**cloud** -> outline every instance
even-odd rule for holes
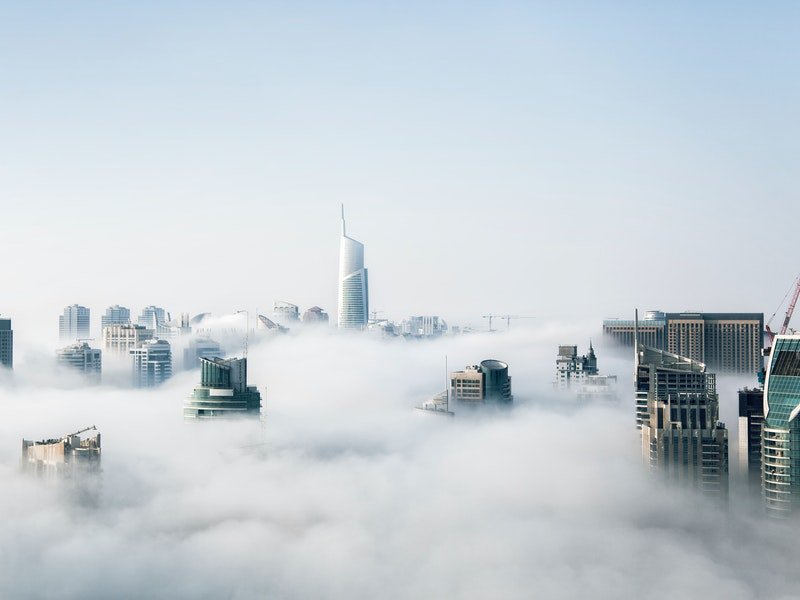
[[[306,332],[269,339],[250,347],[250,380],[266,390],[266,419],[205,423],[183,423],[180,404],[196,382],[197,372],[182,373],[157,390],[134,390],[107,386],[62,388],[32,377],[20,363],[14,384],[0,383],[5,418],[0,423],[0,513],[0,597],[44,597],[341,598],[627,598],[722,597],[735,599],[792,597],[798,551],[790,525],[766,522],[744,502],[723,511],[687,490],[667,489],[640,469],[638,439],[626,387],[631,367],[628,353],[616,354],[595,340],[601,371],[620,376],[621,404],[579,409],[550,392],[557,343],[586,344],[581,326],[539,325],[491,335],[470,335],[414,344],[365,336]],[[103,471],[96,505],[72,501],[67,487],[34,480],[17,472],[20,439],[61,434],[95,423],[103,433]],[[412,407],[443,388],[445,354],[451,369],[492,357],[509,361],[517,405],[513,410],[451,420],[415,413]]]

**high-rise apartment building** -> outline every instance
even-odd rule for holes
[[[13,368],[13,332],[10,319],[0,318],[0,367]]]
[[[707,372],[704,364],[679,355],[637,344],[635,371],[637,424],[641,429],[642,453],[644,462],[654,471],[661,473],[670,481],[697,488],[706,495],[726,500],[728,493],[728,433],[724,424],[718,421],[719,409],[715,375]]]
[[[75,304],[70,306],[65,307],[63,314],[59,318],[59,325],[60,341],[63,343],[68,343],[83,339],[88,339],[90,336],[90,311],[88,308]]]
[[[757,388],[751,389],[746,387],[738,391],[739,415],[738,441],[739,445],[738,453],[740,474],[747,481],[748,487],[752,490],[760,490],[761,485],[761,442],[764,417],[764,389]]]
[[[347,236],[343,209],[342,214],[339,262],[338,319],[338,326],[342,328],[363,329],[367,326],[369,310],[368,301],[368,271],[364,266],[364,245],[354,239]]]
[[[247,385],[247,358],[222,359],[218,358],[200,358],[201,381],[200,386],[195,388],[192,395],[184,403],[184,418],[212,418],[247,415],[259,415],[261,407],[261,397],[256,387]]]
[[[458,402],[467,405],[490,404],[508,404],[514,401],[511,391],[511,378],[508,374],[508,364],[498,360],[489,359],[483,361],[478,365],[467,366],[463,371],[457,371],[450,374],[451,397]]]
[[[157,332],[159,325],[165,325],[168,319],[166,311],[162,308],[152,305],[143,309],[137,320],[137,323],[142,326]]]
[[[639,341],[649,347],[660,349],[704,363],[714,371],[758,374],[762,367],[761,349],[763,342],[764,319],[762,313],[665,313],[658,311],[649,311],[639,323]],[[603,333],[625,346],[633,346],[634,321],[615,319],[608,319],[603,322]]]
[[[562,391],[571,389],[576,389],[585,383],[587,376],[593,376],[598,374],[596,355],[590,341],[588,355],[578,356],[577,346],[560,345],[556,361],[557,371],[556,388]]]
[[[115,305],[107,308],[105,313],[101,318],[101,327],[104,328],[113,325],[126,325],[130,324],[130,310],[127,308],[119,305]]]
[[[153,387],[159,385],[171,377],[172,373],[172,356],[170,344],[165,340],[159,340],[151,339],[130,350],[130,354],[133,358],[133,382],[136,387]]]
[[[768,362],[764,388],[764,417],[762,433],[762,492],[768,516],[783,517],[798,513],[800,506],[800,415],[800,335],[778,335],[774,339]]]
[[[104,348],[109,351],[119,354],[128,354],[130,350],[139,346],[140,344],[153,338],[154,334],[153,330],[148,329],[141,325],[130,324],[126,325],[114,325],[103,327],[103,338]]]
[[[101,376],[102,364],[102,353],[100,349],[92,349],[87,342],[79,342],[61,349],[57,353],[57,360],[60,365],[65,366],[78,371],[90,377],[99,381]]]

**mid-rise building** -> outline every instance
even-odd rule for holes
[[[508,374],[508,364],[499,360],[490,359],[482,361],[479,365],[468,366],[463,370],[450,373],[451,398],[464,405],[493,404],[509,404],[514,401],[511,391],[511,378]]]
[[[201,382],[184,404],[184,417],[191,419],[213,418],[260,414],[261,404],[261,397],[256,387],[247,385],[247,358],[224,359],[220,358],[200,358]]]
[[[800,391],[800,335],[777,335],[774,339],[768,362],[764,390],[764,418],[762,432],[762,492],[768,516],[777,518],[800,515],[800,469]]]
[[[151,339],[130,350],[133,361],[133,382],[136,387],[153,387],[159,385],[171,377],[172,373],[172,356],[170,343],[165,340]]]
[[[649,347],[663,350],[698,361],[719,372],[744,373],[758,374],[762,367],[761,349],[763,342],[764,321],[763,313],[666,313],[650,310],[639,324],[639,341]],[[604,333],[624,346],[633,346],[634,321],[607,318],[603,323]]]
[[[153,338],[154,331],[143,326],[134,324],[127,325],[112,325],[103,328],[103,338],[104,348],[108,351],[120,354],[129,354],[130,350]]]
[[[587,376],[598,375],[596,354],[590,341],[588,355],[578,356],[577,346],[565,345],[560,345],[556,362],[557,371],[556,388],[561,391],[575,390],[585,383]]]
[[[364,266],[364,245],[354,239],[347,236],[343,209],[342,213],[339,264],[338,317],[338,328],[363,329],[367,326],[369,313],[368,290],[368,271]]]
[[[184,350],[184,369],[189,370],[199,367],[203,358],[221,357],[223,354],[219,344],[215,341],[209,338],[197,338],[191,340],[188,345]]]
[[[101,328],[103,328],[114,325],[126,325],[130,324],[130,311],[128,308],[117,305],[106,308],[105,314],[101,318]]]
[[[280,322],[297,322],[300,318],[299,307],[291,303],[283,301],[274,302],[273,313],[276,319]]]
[[[739,471],[751,490],[760,490],[761,484],[761,442],[764,417],[764,389],[757,388],[751,389],[746,387],[738,391],[739,411],[739,426],[738,430],[739,444]]]
[[[74,478],[86,473],[99,471],[101,454],[101,439],[99,431],[92,437],[81,439],[81,434],[91,430],[96,431],[96,427],[92,426],[81,431],[58,438],[38,441],[22,440],[22,452],[21,463],[24,471],[48,478]]]
[[[78,342],[61,349],[57,353],[57,360],[60,365],[67,367],[80,372],[91,378],[99,381],[101,377],[102,365],[102,353],[100,349],[92,349],[87,342]]]
[[[70,306],[65,307],[63,314],[59,318],[59,327],[60,341],[63,343],[70,343],[82,339],[88,339],[90,336],[90,311],[88,308],[75,304]]]
[[[315,306],[310,308],[303,313],[302,320],[303,323],[322,323],[327,324],[329,321],[329,316],[322,308]]]
[[[11,320],[6,318],[0,318],[0,367],[13,368],[13,332],[11,322]]]
[[[718,421],[719,409],[715,374],[707,372],[704,363],[637,343],[635,371],[637,422],[641,429],[642,452],[643,460],[653,471],[661,473],[667,480],[698,489],[707,495],[726,501],[728,494],[728,433],[724,424]]]

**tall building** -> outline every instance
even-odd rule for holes
[[[130,324],[130,311],[128,308],[117,305],[106,308],[105,314],[101,318],[101,327],[104,328],[113,325],[126,325]]]
[[[130,350],[130,354],[133,358],[133,382],[136,387],[153,387],[159,385],[171,377],[172,373],[172,357],[170,344],[165,340],[151,339]]]
[[[199,387],[194,388],[193,394],[184,403],[184,418],[213,418],[244,415],[248,414],[259,415],[261,407],[261,397],[256,387],[247,385],[247,358],[222,359],[218,358],[200,358],[201,382]]]
[[[577,346],[560,345],[556,361],[557,371],[556,388],[562,391],[568,390],[572,388],[576,389],[585,383],[587,376],[598,375],[596,354],[590,341],[589,350],[587,355],[579,356],[577,350]]]
[[[141,325],[130,324],[126,325],[111,325],[103,328],[103,336],[104,348],[109,351],[119,354],[128,354],[130,350],[137,347],[142,343],[153,338],[154,334],[153,330],[148,329]]]
[[[166,312],[163,308],[152,305],[143,309],[137,320],[137,323],[142,326],[157,332],[160,325],[165,325],[168,319]]]
[[[300,317],[298,306],[288,302],[282,301],[278,301],[274,303],[273,312],[276,319],[280,322],[294,322],[299,321]]]
[[[22,453],[21,462],[23,470],[47,478],[73,478],[85,473],[95,472],[99,470],[101,454],[101,439],[99,431],[92,437],[81,439],[80,434],[97,429],[93,426],[81,431],[58,438],[38,441],[22,440]]]
[[[764,417],[764,390],[757,388],[751,389],[746,387],[738,391],[739,411],[739,428],[738,432],[739,442],[739,469],[741,474],[746,480],[751,490],[760,490],[761,484],[761,442]]]
[[[768,363],[764,389],[764,417],[762,437],[762,492],[768,516],[781,517],[797,514],[800,507],[800,420],[798,416],[800,412],[800,335],[777,335],[774,340]]]
[[[758,374],[762,367],[761,349],[763,344],[764,318],[762,313],[663,313],[659,311],[649,311],[639,325],[639,341],[649,347],[660,349],[704,363],[715,371]],[[603,322],[604,333],[625,346],[633,346],[633,336],[634,322],[626,320],[608,319]]]
[[[664,475],[667,480],[693,487],[712,497],[727,501],[728,489],[728,432],[723,423],[718,422],[719,406],[715,375],[707,372],[704,363],[637,343],[635,353],[635,370],[637,425],[641,428],[642,455],[644,461],[651,469]]]
[[[483,361],[478,365],[467,366],[463,371],[457,371],[450,374],[451,397],[458,402],[467,405],[490,404],[509,404],[514,401],[511,391],[511,378],[508,374],[508,364],[498,360],[489,359]]]
[[[317,306],[315,306],[308,309],[303,313],[302,320],[303,323],[323,323],[327,324],[329,321],[329,316],[324,310]]]
[[[184,350],[184,369],[189,370],[199,367],[202,358],[206,358],[219,357],[223,355],[219,344],[215,341],[209,338],[197,338],[190,340],[188,345]]]
[[[59,318],[59,323],[60,341],[63,343],[68,343],[83,339],[88,339],[90,336],[90,311],[88,308],[75,304],[70,306],[65,307],[63,314]]]
[[[57,353],[57,360],[60,365],[65,366],[78,371],[90,377],[99,381],[101,376],[102,364],[102,353],[100,349],[92,349],[87,342],[79,342],[61,349]]]
[[[0,367],[13,368],[13,332],[10,319],[0,318]]]
[[[340,243],[339,266],[338,315],[338,326],[342,328],[363,329],[368,325],[368,271],[364,266],[364,245],[354,239],[347,236],[344,215],[344,210],[342,206],[342,230]]]

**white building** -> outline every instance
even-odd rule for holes
[[[342,233],[340,243],[339,272],[338,309],[338,326],[342,328],[363,329],[368,325],[368,271],[364,266],[364,245],[346,235],[346,229],[343,206],[342,209]]]
[[[127,325],[112,325],[103,328],[103,335],[104,349],[121,354],[127,354],[132,349],[138,347],[141,343],[154,338],[154,331],[139,325],[129,324]]]
[[[585,383],[587,376],[593,375],[597,375],[597,362],[593,347],[590,341],[589,351],[587,355],[579,356],[577,350],[577,346],[565,345],[559,346],[559,350],[556,362],[557,368],[557,377],[555,387],[560,391],[565,391],[571,389],[576,389]]]
[[[149,340],[129,351],[133,358],[133,382],[136,387],[153,387],[159,385],[171,377],[172,373],[172,357],[170,344],[165,340]]]
[[[57,360],[59,364],[79,371],[95,379],[99,380],[101,375],[102,363],[102,353],[100,349],[92,349],[87,342],[81,342],[63,348],[57,352]]]

